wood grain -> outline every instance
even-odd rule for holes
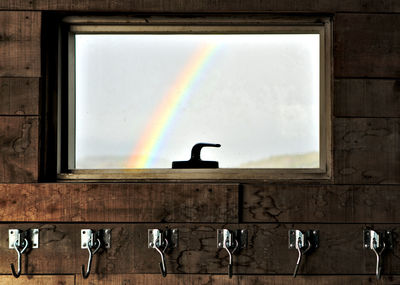
[[[400,77],[400,39],[400,14],[342,14],[338,13],[335,18],[334,37],[335,77],[378,77],[389,78]]]
[[[326,285],[349,284],[365,285],[368,284],[399,284],[400,280],[399,276],[382,276],[381,281],[377,281],[373,276],[299,276],[295,278],[288,276],[233,276],[231,280],[227,276],[221,275],[185,275],[171,274],[164,278],[159,275],[147,274],[140,275],[136,274],[126,274],[122,275],[94,275],[87,279],[77,276],[77,285],[104,285],[109,284],[128,285],[132,284],[139,285],[155,284],[174,285],[186,285],[190,284],[197,285],[262,285],[266,284],[275,285],[284,285],[288,284],[303,285]]]
[[[341,79],[335,81],[334,89],[335,91],[334,115],[338,117],[393,117],[400,118],[400,80],[383,80],[361,79]]]
[[[71,275],[69,276],[63,275],[49,276],[45,276],[41,275],[41,276],[30,275],[28,276],[22,275],[17,279],[12,276],[0,276],[0,285],[21,285],[25,284],[34,285],[50,285],[48,284],[57,285],[74,285],[75,283],[75,277]]]
[[[233,274],[291,275],[297,259],[297,250],[289,250],[287,237],[289,229],[295,228],[301,230],[316,229],[320,231],[320,248],[305,257],[299,271],[300,275],[353,275],[367,274],[373,276],[375,268],[375,257],[372,251],[363,248],[362,231],[369,225],[357,224],[242,224],[238,225],[224,224],[152,224],[38,224],[1,224],[0,229],[1,236],[6,237],[9,228],[40,228],[40,247],[23,256],[23,274],[80,274],[81,265],[87,263],[88,251],[80,248],[80,230],[87,228],[96,229],[111,228],[112,232],[111,248],[95,255],[91,272],[104,276],[111,274],[159,274],[160,255],[153,249],[147,248],[147,230],[154,228],[164,229],[167,227],[179,229],[179,247],[166,254],[167,271],[171,273],[198,274],[227,274],[228,255],[225,250],[216,248],[216,230],[220,228],[239,229],[247,229],[249,237],[248,247],[237,256],[234,256]],[[8,248],[8,240],[4,238],[0,240],[0,274],[10,274],[10,262],[16,262],[16,252]],[[383,274],[399,274],[400,270],[399,247],[395,247],[392,251],[388,250],[384,256],[383,265]],[[399,224],[379,224],[373,228],[377,230],[391,230],[396,233],[400,232]]]
[[[263,1],[225,0],[219,1],[193,0],[182,1],[176,0],[169,1],[149,0],[145,1],[133,0],[120,0],[116,1],[110,0],[103,1],[97,0],[66,0],[62,1],[50,0],[16,1],[10,0],[0,0],[0,9],[13,9],[27,10],[31,9],[40,10],[57,10],[80,11],[105,11],[110,12],[114,11],[125,12],[216,12],[333,12],[337,11],[370,12],[400,12],[400,4],[395,0],[378,1],[374,0],[350,1],[311,0],[295,1],[291,0],[271,1]]]
[[[38,123],[39,121],[37,117],[20,117],[16,116],[10,117],[4,116],[0,118],[0,183],[25,182],[36,182],[38,178],[38,154],[39,150],[38,129]]]
[[[334,142],[335,182],[341,184],[400,184],[400,119],[396,118],[391,119],[387,118],[363,118],[351,119],[339,118],[334,120]]]
[[[400,213],[396,206],[400,198],[400,188],[396,186],[332,185],[279,185],[257,184],[245,184],[243,187],[243,203],[241,206],[242,210],[241,222],[263,222],[268,223],[272,222],[285,223],[317,222],[334,223],[383,223],[387,222],[398,223]]]
[[[0,11],[0,76],[5,77],[40,77],[41,73],[40,50],[41,12],[8,12]]]
[[[39,78],[0,78],[0,115],[39,115]]]
[[[20,184],[0,185],[0,221],[26,221],[101,222],[230,222],[238,222],[238,184],[166,184],[162,183],[146,184],[130,184],[122,183],[96,184],[92,183],[86,184],[68,183],[64,184]],[[19,212],[15,209],[27,209]]]

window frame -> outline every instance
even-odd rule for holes
[[[174,17],[107,16],[70,16],[63,19],[63,40],[60,45],[65,49],[60,55],[64,64],[64,69],[67,79],[63,75],[63,85],[59,90],[58,116],[59,122],[57,146],[57,180],[136,180],[140,181],[147,180],[224,180],[228,181],[247,180],[326,180],[332,178],[332,149],[331,136],[332,106],[331,102],[332,86],[332,40],[331,19],[327,17],[307,17],[289,16],[281,17],[264,15],[236,16],[224,16]],[[205,169],[75,169],[75,41],[75,34],[103,34],[105,33],[129,34],[134,33],[170,34],[179,33],[213,34],[224,33],[238,34],[245,33],[280,33],[295,34],[314,33],[320,35],[320,159],[320,168],[233,168]]]

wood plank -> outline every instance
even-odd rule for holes
[[[6,12],[2,11],[0,14],[0,76],[5,77],[40,77],[41,73],[40,52],[41,12]]]
[[[338,117],[400,117],[400,80],[383,80],[361,79],[339,79],[341,80],[335,80],[334,88],[335,92],[334,114]]]
[[[37,117],[20,117],[16,116],[10,117],[5,116],[0,118],[0,183],[25,182],[35,182],[38,178],[38,162],[39,142],[38,138],[39,134],[38,126],[39,120]]]
[[[362,275],[367,274],[374,278],[375,264],[376,259],[372,251],[363,248],[362,230],[371,225],[355,224],[239,224],[152,224],[58,224],[47,225],[27,224],[0,224],[0,236],[6,237],[9,228],[40,228],[40,248],[31,251],[28,256],[23,256],[23,274],[81,274],[81,265],[87,263],[88,251],[80,248],[80,229],[88,229],[112,228],[111,248],[94,256],[91,273],[105,276],[112,274],[159,274],[160,255],[153,249],[147,248],[147,230],[153,228],[165,229],[165,227],[179,228],[179,247],[166,255],[167,271],[172,274],[227,274],[228,255],[225,250],[216,248],[216,232],[217,228],[247,229],[249,236],[248,247],[234,258],[233,274],[291,275],[297,259],[297,250],[289,250],[287,238],[289,228],[294,228],[303,230],[316,229],[320,230],[320,248],[305,257],[299,271],[299,275]],[[16,252],[8,248],[8,240],[4,237],[0,242],[0,274],[10,274],[10,262],[16,262]],[[400,261],[397,257],[400,252],[400,248],[396,245],[392,251],[387,251],[383,259],[383,274],[400,274]],[[400,232],[399,224],[381,224],[373,228],[377,230],[392,230],[396,233]]]
[[[22,1],[0,0],[0,9],[16,9],[25,10],[29,9],[42,10],[64,10],[75,11],[140,12],[244,12],[333,12],[337,11],[370,12],[400,12],[400,4],[395,0],[378,1],[374,0],[369,0],[355,1],[351,0],[343,1],[321,0],[311,0],[295,1],[291,0],[271,1],[245,1],[241,0],[207,1],[189,0],[183,1],[175,0],[169,1],[149,0],[145,1],[133,0],[121,0],[117,1],[107,0],[88,0],[84,1],[78,0],[66,0],[62,1],[48,0]]]
[[[397,206],[400,196],[400,187],[396,186],[329,185],[290,185],[246,184],[243,187],[243,208],[241,222],[268,222],[291,223],[311,222],[342,223],[398,223],[400,212]]]
[[[37,12],[24,11],[18,12],[0,11],[0,41],[40,41],[41,13]]]
[[[4,275],[6,276],[0,276],[0,285],[20,285],[24,284],[37,285],[46,285],[50,284],[67,285],[74,285],[75,283],[75,277],[70,275],[71,276],[63,275],[49,276],[39,275],[41,276],[36,275],[32,275],[26,276],[27,275],[22,275],[17,279],[12,276]]]
[[[260,285],[264,284],[277,285],[291,284],[302,285],[326,285],[349,284],[356,284],[360,285],[371,284],[400,284],[400,276],[382,276],[381,281],[377,281],[374,277],[361,275],[355,276],[298,276],[295,278],[288,276],[233,276],[231,280],[227,276],[221,275],[188,275],[170,274],[167,278],[163,278],[159,275],[147,274],[130,274],[118,275],[114,274],[105,276],[99,275],[93,275],[88,279],[84,279],[80,276],[77,276],[77,285],[89,285],[96,284],[100,285],[117,284],[133,284],[138,285],[153,284],[176,285],[186,285],[190,284],[197,285]]]
[[[68,222],[72,221],[79,222],[229,222],[233,223],[238,222],[238,184],[167,184],[163,183],[145,184],[110,183],[98,184],[61,183],[57,184],[20,184],[0,185],[0,221],[47,221]],[[15,211],[16,208],[23,209],[29,209],[29,211]],[[20,194],[15,196],[16,191]]]
[[[400,14],[337,14],[335,18],[334,39],[335,77],[378,77],[391,78],[400,77],[400,39]]]
[[[77,285],[91,285],[95,284],[99,285],[126,284],[144,285],[153,284],[178,285],[204,285],[219,284],[217,283],[213,283],[212,276],[208,275],[201,275],[171,274],[164,278],[159,274],[121,274],[103,275],[93,274],[87,279],[83,279],[81,275],[77,275],[76,282]]]
[[[39,78],[0,78],[0,115],[39,115]]]
[[[335,163],[334,168],[335,182],[341,184],[400,184],[400,119],[396,118],[391,119],[383,118],[369,118],[351,119],[339,118],[334,120],[334,155]]]

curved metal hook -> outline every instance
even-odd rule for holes
[[[18,270],[16,273],[15,268],[13,263],[9,264],[11,265],[12,274],[15,278],[19,278],[21,274],[21,256],[27,248],[28,246],[28,242],[26,238],[24,240],[24,244],[25,244],[22,250],[20,251],[18,246],[17,245],[18,241],[17,239],[14,243],[14,248],[17,252],[18,258]]]
[[[169,244],[168,239],[165,238],[164,241],[165,241],[165,245],[162,251],[156,244],[155,249],[157,250],[161,257],[160,268],[162,276],[165,277],[167,276],[167,271],[166,266],[164,253],[166,249],[167,249]]]
[[[235,240],[235,247],[231,252],[229,249],[227,245],[227,240],[224,241],[224,247],[226,251],[227,251],[229,256],[228,273],[229,278],[232,278],[233,272],[233,256],[232,256],[237,249],[238,249],[239,243],[236,238]]]
[[[87,250],[88,248],[89,256],[88,263],[86,273],[85,270],[84,265],[82,265],[82,275],[84,279],[88,278],[90,274],[92,259],[93,255],[98,251],[101,245],[100,239],[97,239],[97,242],[98,244],[94,251],[92,252],[90,244],[88,244]]]
[[[298,257],[294,272],[293,277],[296,277],[302,257],[302,255],[309,251],[310,247],[311,249],[311,244],[309,240],[307,241],[308,245],[306,249],[302,252],[301,249],[300,244],[301,240],[299,238],[297,242],[297,246],[296,248],[298,252]]]
[[[377,260],[376,265],[376,278],[379,280],[381,276],[381,271],[382,267],[381,266],[381,262],[380,257],[381,259],[381,254],[382,254],[386,247],[386,245],[383,241],[383,246],[380,252],[377,251],[377,244],[375,238],[373,242],[373,247],[371,247],[371,248],[376,255]]]

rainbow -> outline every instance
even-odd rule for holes
[[[208,63],[216,50],[216,44],[206,44],[196,51],[177,78],[173,85],[163,98],[151,117],[140,139],[134,148],[130,156],[127,164],[127,168],[146,168],[151,167],[154,160],[161,146],[166,134],[181,103],[186,100],[190,94],[195,82],[205,70]]]

